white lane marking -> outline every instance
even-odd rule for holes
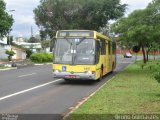
[[[51,84],[58,81],[62,80],[63,79],[58,79],[47,83],[36,86],[22,91],[11,94],[0,98],[0,101],[6,99],[20,94],[25,93],[38,88],[43,87],[47,85]]]
[[[35,75],[37,73],[32,73],[30,74],[29,74],[18,76],[19,78],[23,77],[32,76],[30,75]]]
[[[134,62],[118,62],[119,64],[121,63],[124,64],[122,63],[126,64],[124,63],[128,64],[132,63]]]

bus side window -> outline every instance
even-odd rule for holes
[[[100,42],[98,41],[96,41],[96,52],[95,63],[98,64],[99,62],[100,55],[100,51],[101,47],[100,46]]]
[[[101,51],[101,55],[106,55],[106,41],[102,39],[101,40],[102,44]]]
[[[116,44],[115,40],[112,44],[112,48],[113,54],[116,54]]]

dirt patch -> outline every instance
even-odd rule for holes
[[[126,89],[130,87],[125,86],[116,86],[113,88],[119,88]]]
[[[160,114],[160,107],[159,108],[160,104],[160,100],[157,101],[145,103],[140,106],[140,113],[144,113],[153,114]],[[157,112],[158,110],[159,112]],[[156,111],[156,112],[155,113],[155,111]]]

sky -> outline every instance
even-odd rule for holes
[[[27,37],[27,38],[31,36],[31,26],[33,30],[33,34],[35,35],[39,33],[38,27],[36,26],[34,18],[33,9],[37,7],[39,5],[39,1],[41,0],[4,0],[6,3],[6,11],[8,11],[9,14],[13,16],[14,20],[14,23],[12,27],[11,35],[13,35],[15,37]],[[153,0],[121,0],[121,3],[124,4],[124,3],[129,5],[128,6],[126,13],[125,13],[126,15],[137,9],[143,9]],[[15,10],[11,12],[9,12],[11,10]]]

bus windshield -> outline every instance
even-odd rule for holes
[[[61,64],[66,64],[83,65],[87,65],[94,64],[95,62],[95,40],[93,39],[87,39],[84,38],[80,39],[57,39],[55,47],[54,56],[54,63]]]

